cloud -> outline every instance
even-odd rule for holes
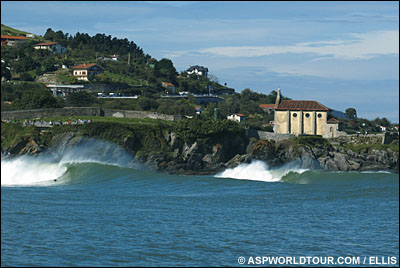
[[[399,46],[399,31],[375,31],[361,34],[348,34],[349,38],[346,40],[331,40],[323,41],[298,43],[292,46],[231,46],[213,47],[197,50],[197,52],[225,57],[254,57],[267,56],[277,54],[291,53],[300,54],[310,53],[320,56],[328,56],[339,59],[369,59],[381,55],[393,54],[398,56]],[[188,54],[192,51],[187,51],[186,54]],[[181,51],[181,55],[185,54]]]

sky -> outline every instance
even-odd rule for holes
[[[209,73],[239,92],[246,88],[266,94],[280,87],[282,94],[296,100],[315,100],[332,109],[343,111],[351,107],[356,109],[358,117],[372,119],[385,117],[392,122],[399,122],[399,3],[395,1],[355,1],[324,2],[242,1],[180,1],[176,2],[158,1],[76,1],[1,1],[1,23],[20,30],[42,35],[50,28],[74,35],[78,32],[93,35],[100,33],[134,41],[146,53],[159,60],[163,58],[171,59],[178,72],[186,70],[189,66],[200,65],[209,68]]]

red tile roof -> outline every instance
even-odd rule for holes
[[[43,46],[48,46],[58,44],[58,42],[43,42],[45,43],[41,43],[34,45],[36,46],[40,46],[38,45]]]
[[[16,39],[25,40],[28,39],[24,36],[15,36],[1,35],[1,39]]]
[[[165,84],[169,86],[175,87],[175,85],[169,82],[162,82]]]
[[[82,64],[72,67],[72,69],[87,69],[89,68],[98,65],[95,63],[87,64],[83,63],[85,64]]]
[[[275,104],[260,104],[259,107],[262,108],[274,108]]]
[[[340,123],[340,121],[334,118],[329,118],[331,119],[327,120],[327,123]]]
[[[238,113],[234,114],[240,117],[245,117],[245,115],[240,113]]]
[[[279,104],[276,110],[308,110],[325,111],[329,111],[332,110],[323,105],[315,101],[311,101],[293,100],[282,100]]]

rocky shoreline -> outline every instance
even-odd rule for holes
[[[271,141],[240,136],[227,139],[220,143],[212,144],[205,144],[200,141],[191,142],[185,142],[173,132],[164,132],[164,142],[168,150],[164,153],[153,153],[149,150],[138,151],[138,147],[135,141],[125,138],[119,142],[119,145],[134,156],[136,161],[152,170],[174,174],[183,174],[187,175],[194,174],[215,174],[228,168],[232,168],[244,163],[249,163],[254,160],[262,160],[271,168],[278,167],[290,162],[295,161],[299,167],[309,169],[316,169],[332,171],[388,171],[398,173],[399,159],[399,152],[389,149],[376,149],[366,148],[357,152],[346,148],[342,145],[333,145],[325,139],[319,139],[312,144],[302,144],[291,140],[279,141]],[[50,144],[42,144],[30,136],[11,146],[2,149],[2,159],[19,155],[39,155],[44,153],[61,152],[80,144],[87,138],[76,132],[66,132],[52,136]],[[105,155],[114,155],[112,152],[100,152]],[[116,150],[111,147],[106,150]],[[398,143],[398,139],[393,143]]]

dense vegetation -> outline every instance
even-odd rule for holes
[[[165,133],[172,132],[176,133],[177,138],[183,141],[192,143],[196,141],[200,144],[207,145],[211,145],[217,142],[223,143],[227,138],[244,136],[244,131],[239,125],[231,121],[227,120],[213,121],[215,120],[181,120],[172,124],[165,122],[157,122],[154,124],[149,118],[148,122],[143,122],[139,120],[132,120],[128,123],[124,122],[114,122],[110,119],[108,122],[94,121],[92,123],[80,125],[68,125],[56,126],[45,132],[41,133],[39,129],[34,127],[24,127],[20,124],[3,124],[2,129],[1,146],[3,151],[10,146],[14,146],[22,141],[26,141],[32,138],[39,144],[47,147],[55,135],[67,132],[75,132],[82,136],[104,139],[113,142],[122,146],[129,146],[129,149],[136,151],[140,154],[148,155],[159,154],[167,154],[171,152],[171,146],[167,145],[167,141],[165,137]]]
[[[222,119],[233,113],[241,113],[246,115],[246,120],[240,124],[248,127],[260,130],[273,131],[270,121],[274,120],[274,114],[263,111],[258,105],[263,104],[270,104],[275,102],[277,91],[272,91],[268,94],[257,93],[248,88],[237,94],[233,89],[219,83],[219,79],[214,75],[210,74],[206,77],[193,74],[189,75],[185,71],[178,73],[171,60],[165,58],[158,60],[145,53],[137,44],[127,39],[121,39],[100,33],[93,36],[79,32],[74,35],[53,30],[49,28],[42,37],[38,36],[31,38],[24,44],[13,47],[6,46],[1,48],[1,75],[2,79],[1,90],[1,110],[34,109],[72,106],[81,107],[100,107],[106,109],[142,110],[170,114],[189,116],[195,116],[199,119],[208,120],[213,118]],[[37,81],[45,74],[51,74],[64,84],[105,84],[118,88],[113,92],[123,95],[138,95],[138,99],[125,99],[97,98],[97,93],[80,92],[72,93],[65,97],[53,97],[44,84]],[[372,121],[358,118],[355,108],[347,108],[346,113],[348,120],[343,120],[343,130],[351,134],[365,132],[372,133],[381,131],[378,126],[388,126],[392,124],[385,118],[378,118]],[[224,102],[205,104],[201,105],[202,111],[201,115],[196,115],[196,108],[195,98],[191,95],[187,98],[178,100],[164,99],[159,96],[166,93],[166,88],[162,87],[162,82],[170,82],[176,86],[175,92],[189,92],[193,94],[207,94],[211,89],[214,94],[223,94]],[[89,78],[89,82],[77,81],[73,75],[71,69],[63,69],[62,65],[70,67],[80,64],[94,62],[104,68],[104,73]],[[33,49],[33,45],[43,41],[50,42],[57,42],[67,48],[68,53],[64,55],[53,54],[49,51]],[[2,34],[21,35],[27,33],[2,25]],[[107,60],[113,54],[121,55],[119,61]],[[283,95],[281,99],[289,99]]]

